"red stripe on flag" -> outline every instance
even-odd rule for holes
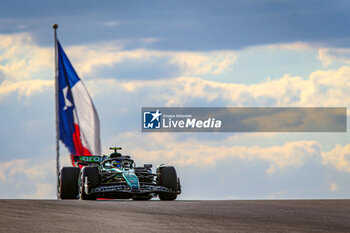
[[[75,155],[71,154],[71,160],[74,166],[73,160],[74,162],[74,156],[84,155],[85,156],[90,156],[92,155],[90,151],[85,147],[82,144],[80,134],[80,129],[78,125],[76,124],[74,124],[75,130],[72,136],[75,149],[76,154]]]

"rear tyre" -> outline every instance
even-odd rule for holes
[[[76,167],[62,167],[60,171],[60,175],[59,182],[60,180],[59,193],[59,197],[62,199],[78,199],[79,190],[79,186],[78,184],[80,169]]]
[[[171,166],[165,166],[159,168],[159,173],[160,185],[161,185],[169,189],[169,191],[174,192],[178,192],[179,188],[178,180],[175,168]],[[158,195],[160,200],[165,201],[171,201],[176,199],[177,197],[177,193],[161,193]]]
[[[82,170],[81,174],[80,183],[80,190],[79,188],[80,194],[80,198],[83,200],[96,200],[97,198],[97,194],[89,194],[92,190],[94,188],[98,187],[99,183],[99,176],[98,169],[95,167],[84,167]],[[86,190],[86,185],[87,187],[88,190]]]

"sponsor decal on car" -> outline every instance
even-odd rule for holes
[[[105,186],[98,187],[93,190],[93,193],[108,192],[118,191],[123,190],[127,190],[129,189],[127,185],[121,184],[121,185]]]
[[[161,186],[147,185],[141,185],[141,189],[140,187],[141,190],[154,191],[165,192],[169,192],[169,189],[165,187]]]
[[[93,162],[100,162],[104,159],[100,156],[75,156],[75,161]]]
[[[121,184],[122,185],[104,186],[98,187],[93,190],[92,193],[99,193],[108,192],[123,191],[130,191],[129,187],[127,185]],[[145,191],[162,192],[169,192],[169,189],[165,187],[161,186],[149,185],[141,185],[141,191]]]

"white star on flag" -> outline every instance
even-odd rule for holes
[[[63,110],[67,110],[68,107],[72,107],[73,106],[69,99],[68,98],[68,86],[67,86],[61,90],[63,90],[63,92],[65,101],[65,105],[63,109]]]

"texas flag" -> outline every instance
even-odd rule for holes
[[[59,137],[69,150],[71,154],[72,163],[73,163],[75,155],[100,155],[100,140],[99,119],[97,113],[90,96],[85,86],[78,76],[65,53],[58,41],[57,40],[58,58],[58,104],[59,126]]]

